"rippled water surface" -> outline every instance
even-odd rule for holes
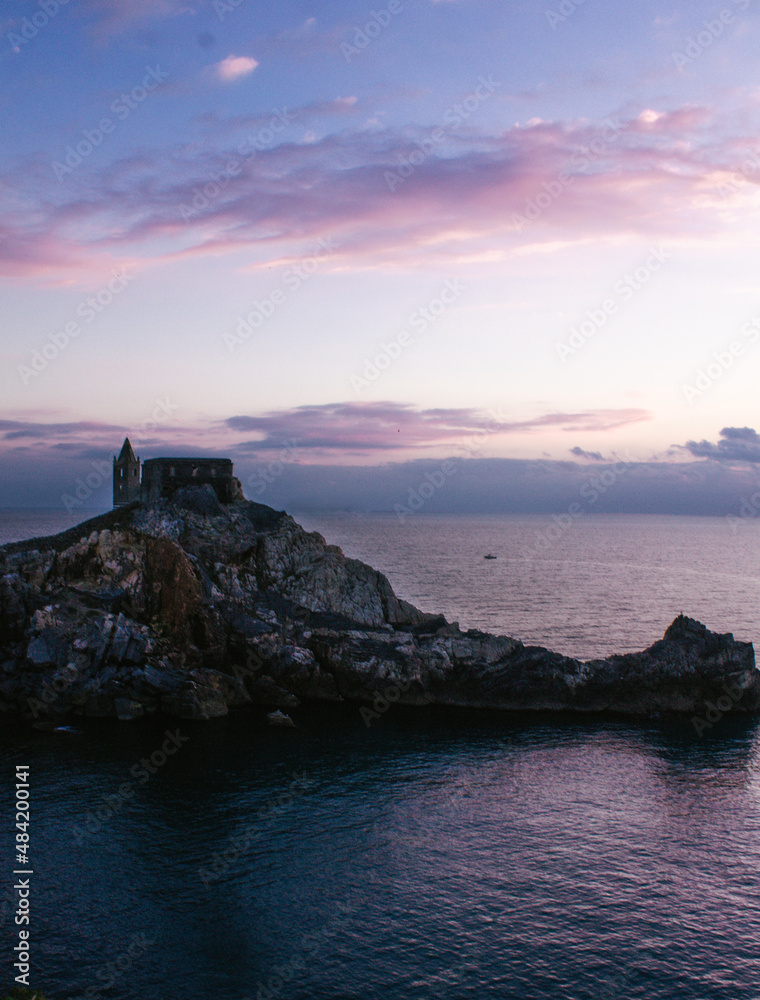
[[[259,712],[242,712],[211,722],[86,723],[79,732],[39,733],[5,719],[0,729],[3,879],[0,912],[3,940],[12,941],[10,781],[15,763],[30,765],[32,794],[33,980],[53,1000],[100,996],[104,1000],[366,1000],[491,1000],[760,1000],[760,727],[757,719],[721,720],[699,738],[689,720],[653,720],[391,709],[367,728],[354,705],[296,710],[297,730],[267,729]],[[385,570],[401,595],[458,620],[585,654],[647,645],[680,609],[746,639],[758,634],[756,525],[740,525],[735,536],[719,519],[588,518],[531,561],[514,555],[552,522],[533,518],[420,519],[399,532],[395,518],[303,519],[305,524]],[[0,984],[11,982],[10,958],[5,948]],[[164,756],[167,730],[175,735],[176,753]]]
[[[699,1000],[756,1000],[760,993],[760,790],[758,725],[725,721],[700,740],[685,723],[636,724],[516,715],[390,711],[367,730],[355,709],[303,713],[297,732],[266,729],[246,714],[210,723],[171,725],[188,742],[143,784],[129,770],[162,746],[165,726],[92,726],[83,734],[2,732],[3,775],[21,760],[32,766],[35,977],[54,998],[77,998],[89,984],[103,982],[138,934],[154,942],[102,995],[117,998],[239,998],[274,995],[286,998],[489,998]],[[133,794],[107,819],[103,808],[127,781]],[[101,809],[102,826],[86,818]]]

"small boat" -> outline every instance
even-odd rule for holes
[[[488,560],[492,560],[497,558],[497,556],[492,554],[485,554],[484,559]]]

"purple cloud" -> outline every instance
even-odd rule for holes
[[[704,440],[700,442],[694,441],[688,441],[684,447],[695,457],[712,459],[723,462],[739,462],[760,463],[760,435],[753,429],[749,427],[738,428],[726,427],[719,432],[720,439],[716,444]]]
[[[419,408],[403,402],[351,402],[301,406],[262,414],[235,415],[220,422],[178,422],[171,416],[172,406],[168,406],[165,422],[148,421],[137,427],[93,421],[48,422],[38,419],[0,419],[0,447],[5,452],[31,447],[39,452],[70,450],[83,454],[117,452],[125,435],[130,437],[135,448],[145,454],[195,454],[218,453],[245,456],[267,453],[297,442],[298,450],[313,457],[324,456],[335,462],[354,457],[373,458],[429,451],[471,451],[487,438],[535,432],[550,428],[569,433],[590,433],[611,430],[651,418],[647,410],[635,409],[603,409],[564,413],[547,413],[519,421],[473,408]]]
[[[576,446],[569,450],[574,456],[588,460],[599,462],[604,461],[602,453],[595,451],[587,451],[578,446]]]
[[[584,411],[577,413],[552,413],[525,420],[502,419],[473,408],[450,408],[418,409],[411,405],[393,402],[343,402],[301,407],[254,416],[239,415],[225,420],[225,426],[235,431],[257,433],[260,437],[239,443],[237,449],[251,452],[282,448],[287,441],[297,441],[299,449],[351,453],[394,452],[443,446],[455,448],[487,435],[524,433],[552,427],[568,432],[609,430],[650,418],[647,411],[634,409]]]

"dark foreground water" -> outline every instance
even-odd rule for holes
[[[265,998],[478,998],[557,1000],[756,1000],[760,995],[760,740],[757,723],[722,721],[700,739],[689,724],[391,709],[367,730],[356,708],[301,712],[298,731],[265,729],[257,715],[242,714],[209,723],[93,725],[84,733],[38,733],[5,724],[0,741],[4,779],[18,762],[30,764],[32,795],[33,979],[57,1000],[82,996],[166,1000]],[[160,764],[168,728],[182,745]],[[4,937],[12,940],[10,907],[3,902]],[[140,760],[154,754],[154,775],[141,771]],[[12,827],[10,796],[5,796],[4,831]],[[2,977],[9,982],[8,950]]]

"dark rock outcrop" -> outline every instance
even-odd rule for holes
[[[303,699],[362,702],[367,719],[381,714],[392,702],[516,709],[611,711],[638,714],[677,712],[704,714],[709,705],[720,705],[719,712],[760,710],[760,678],[751,644],[711,633],[700,623],[679,615],[662,639],[641,653],[583,662],[506,637],[461,630],[440,616],[426,614],[396,597],[386,577],[365,564],[347,557],[316,533],[307,533],[286,513],[243,500],[224,505],[202,488],[181,490],[173,500],[121,508],[57,536],[0,547],[0,708],[44,723],[70,715],[111,716],[127,721],[157,711],[187,719],[208,719],[249,703],[290,711]]]

